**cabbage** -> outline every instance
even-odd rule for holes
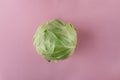
[[[56,61],[68,58],[71,54],[72,55],[73,52],[76,47],[77,40],[77,36],[75,28],[70,24],[66,24],[62,22],[62,21],[58,19],[53,19],[55,20],[52,20],[48,22],[45,23],[39,27],[38,28],[34,35],[33,39],[33,43],[38,53],[48,61],[50,62],[51,61]]]

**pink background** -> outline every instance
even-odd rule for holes
[[[0,80],[120,80],[120,0],[0,0]],[[78,35],[78,44],[76,49],[74,55],[67,59],[68,60],[61,61],[57,63],[52,63],[54,62],[49,63],[39,56],[38,55],[32,43],[32,38],[34,33],[39,25],[49,20],[53,19],[54,18],[59,18],[65,21],[65,22],[69,22],[73,24],[77,29]]]

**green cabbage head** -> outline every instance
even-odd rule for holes
[[[76,47],[77,40],[77,36],[75,28],[70,24],[66,24],[62,22],[62,21],[58,19],[53,19],[55,20],[52,20],[48,22],[45,23],[39,27],[38,28],[34,35],[33,39],[33,43],[38,53],[44,58],[48,61],[50,62],[51,61],[56,61],[68,58],[71,54],[72,55],[73,52]]]

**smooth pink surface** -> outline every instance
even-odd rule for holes
[[[0,80],[120,80],[120,0],[0,0]],[[67,59],[68,60],[61,61],[57,63],[52,63],[54,62],[49,63],[39,56],[35,50],[33,45],[32,42],[32,38],[34,33],[39,25],[49,20],[53,19],[54,18],[59,18],[65,21],[65,22],[69,22],[73,24],[77,29],[78,33],[78,44],[75,52],[74,55]]]

